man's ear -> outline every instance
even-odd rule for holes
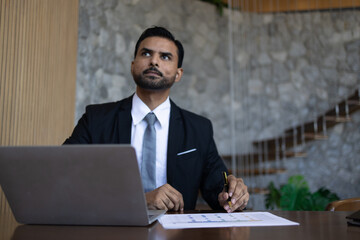
[[[131,74],[133,74],[133,69],[134,61],[132,61],[131,64]]]
[[[182,68],[178,68],[177,71],[175,78],[175,82],[179,82],[180,81],[183,74],[183,69]]]

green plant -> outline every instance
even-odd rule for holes
[[[224,6],[225,7],[227,7],[227,4],[222,0],[201,0],[201,1],[210,3],[211,4],[215,5],[220,15],[222,16]]]
[[[325,210],[326,205],[331,202],[340,199],[336,194],[331,192],[325,188],[321,188],[315,192],[311,194],[308,184],[302,175],[294,175],[288,179],[288,183],[282,186],[278,190],[272,181],[268,186],[269,193],[266,195],[265,202],[267,209],[273,209],[278,208],[282,210],[301,210],[320,211]]]

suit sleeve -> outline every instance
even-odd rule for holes
[[[88,106],[86,110],[86,111],[83,115],[78,122],[78,123],[74,129],[70,137],[66,139],[64,143],[62,144],[88,144],[92,143],[92,141],[90,127],[89,121],[90,115],[88,111]]]
[[[218,201],[218,195],[223,189],[224,182],[223,181],[222,172],[225,171],[227,172],[227,169],[223,161],[219,155],[213,138],[213,131],[212,126],[210,121],[208,132],[209,136],[207,143],[207,151],[205,157],[205,162],[201,187],[201,192],[203,197],[212,209],[222,209]]]

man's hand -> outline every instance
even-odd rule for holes
[[[164,184],[164,185],[152,191],[145,193],[146,197],[147,205],[149,209],[163,209],[167,211],[169,210],[178,211],[183,211],[184,205],[182,194],[170,185],[168,184]]]
[[[247,188],[247,187],[244,183],[242,178],[237,178],[233,175],[229,175],[228,178],[229,189],[227,193],[223,190],[218,196],[218,200],[221,206],[223,206],[226,211],[228,212],[232,212],[236,210],[241,210],[245,208],[248,202],[249,198],[249,194]],[[227,201],[227,200],[230,196],[231,200],[231,208],[229,205]]]

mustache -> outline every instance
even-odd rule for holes
[[[143,71],[143,74],[146,74],[150,72],[155,72],[160,76],[162,77],[163,75],[158,69],[154,67],[151,67]]]

